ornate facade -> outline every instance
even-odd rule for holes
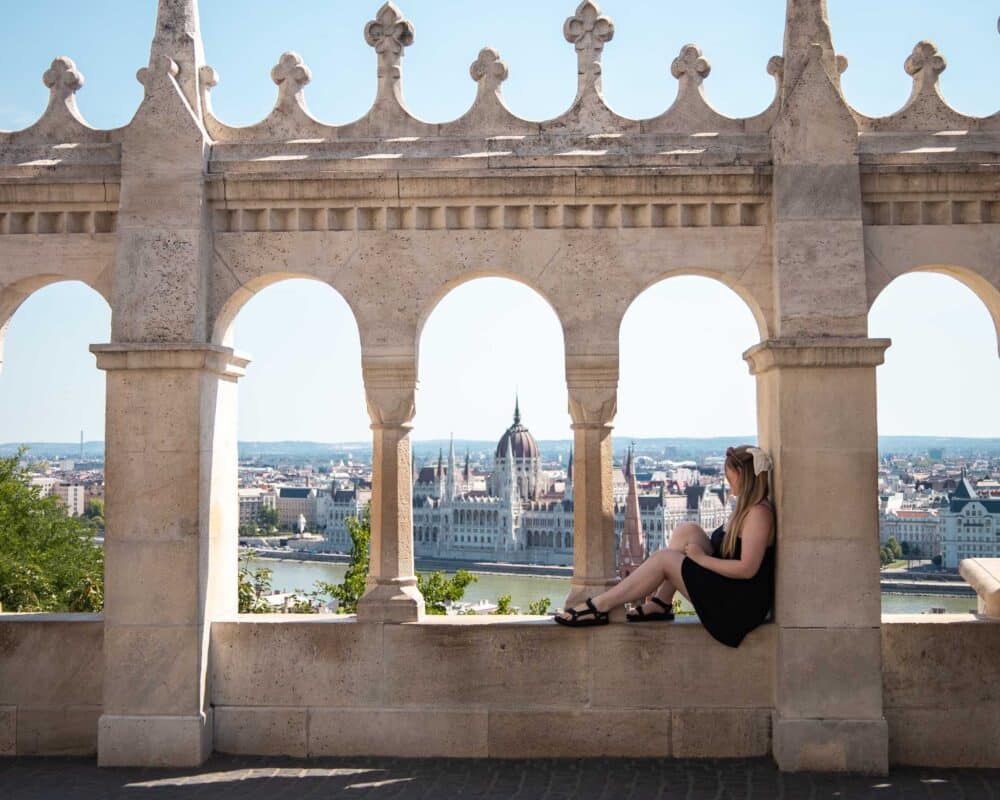
[[[463,469],[459,470],[453,443],[446,461],[441,453],[436,464],[414,469],[413,527],[415,556],[429,558],[562,565],[573,564],[573,455],[571,451],[563,489],[544,477],[538,444],[521,419],[519,403],[515,403],[513,423],[499,439],[494,456],[494,467],[486,481],[487,491],[473,491],[468,456]],[[617,553],[625,553],[623,542],[633,541],[626,534],[631,504],[643,546],[627,550],[626,558],[629,564],[639,564],[646,553],[667,545],[670,531],[680,522],[693,521],[710,530],[725,517],[724,493],[693,486],[683,494],[668,495],[664,490],[639,497],[630,452],[620,481],[616,482],[614,511]]]

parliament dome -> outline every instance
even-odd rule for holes
[[[504,432],[498,443],[495,454],[497,458],[506,458],[508,442],[514,458],[539,458],[539,450],[536,440],[530,432],[521,422],[518,401],[515,401],[513,424]]]

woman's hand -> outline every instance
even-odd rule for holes
[[[686,556],[696,563],[700,564],[706,555],[704,550],[700,547],[693,543],[687,543],[684,548],[684,555]]]

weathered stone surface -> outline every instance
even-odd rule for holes
[[[648,709],[580,709],[572,710],[528,709],[490,710],[488,722],[488,754],[490,758],[538,758],[575,756],[579,758],[612,757],[635,758],[661,758],[671,756],[671,716],[669,711]]]
[[[134,765],[188,767],[201,764],[212,751],[212,719],[210,708],[208,713],[194,716],[168,715],[149,716],[135,715],[122,716],[105,714],[100,717],[98,728],[98,764],[103,767],[130,766]]]
[[[34,614],[28,615],[0,614],[0,706],[54,707],[100,705],[102,695],[103,640],[104,634],[101,616],[93,614],[54,615]],[[59,653],[73,653],[72,658],[59,657]]]
[[[16,753],[16,743],[17,739],[16,730],[16,716],[17,710],[16,706],[11,705],[9,706],[0,706],[0,757],[9,756],[14,756]]]
[[[213,710],[214,750],[221,753],[269,755],[283,755],[304,758],[307,754],[307,710],[301,709],[255,707],[246,708],[215,705]]]
[[[67,705],[51,707],[38,707],[19,704],[16,715],[17,735],[17,755],[89,755],[97,752],[98,720],[101,714],[101,706],[89,706]]]
[[[729,758],[767,755],[770,751],[771,741],[771,711],[767,709],[724,709],[682,708],[671,711],[672,749],[671,755],[676,758]]]
[[[1000,761],[1000,703],[989,703],[962,705],[949,700],[947,707],[902,708],[887,706],[885,713],[889,728],[889,760],[892,765],[903,765],[960,768],[995,768]]]
[[[415,709],[312,709],[309,713],[309,755],[388,755],[404,757],[485,757],[488,753],[488,712],[484,709],[439,707]]]
[[[293,622],[280,618],[265,622],[243,616],[240,622],[214,623],[212,627],[211,656],[213,703],[222,706],[343,707],[377,705],[384,691],[382,655],[382,629],[377,626],[360,625],[352,622],[311,619]]]
[[[878,718],[882,713],[881,638],[878,628],[796,628],[782,627],[778,639],[778,661],[780,665],[776,675],[776,708],[784,718],[818,717],[830,720]]]
[[[784,719],[776,715],[773,724],[773,756],[780,769],[787,772],[858,772],[884,776],[888,769],[888,729],[885,719],[847,720],[800,719]]]

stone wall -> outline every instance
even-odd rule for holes
[[[104,625],[100,614],[0,614],[0,755],[89,755],[97,752],[97,727],[102,708],[103,652]]]
[[[437,619],[415,625],[363,625],[344,618],[326,619],[304,616],[254,616],[212,625],[210,662],[215,751],[228,753],[289,756],[360,755],[490,757],[598,756],[695,757],[767,756],[771,753],[777,626],[766,625],[751,634],[737,651],[718,645],[696,622],[642,626],[618,624],[590,631],[565,631],[537,618]],[[1000,627],[970,615],[890,615],[882,619],[884,703],[892,765],[1000,768]],[[95,754],[101,708],[103,622],[100,615],[0,614],[0,756]],[[848,654],[832,652],[829,657],[844,662]]]

